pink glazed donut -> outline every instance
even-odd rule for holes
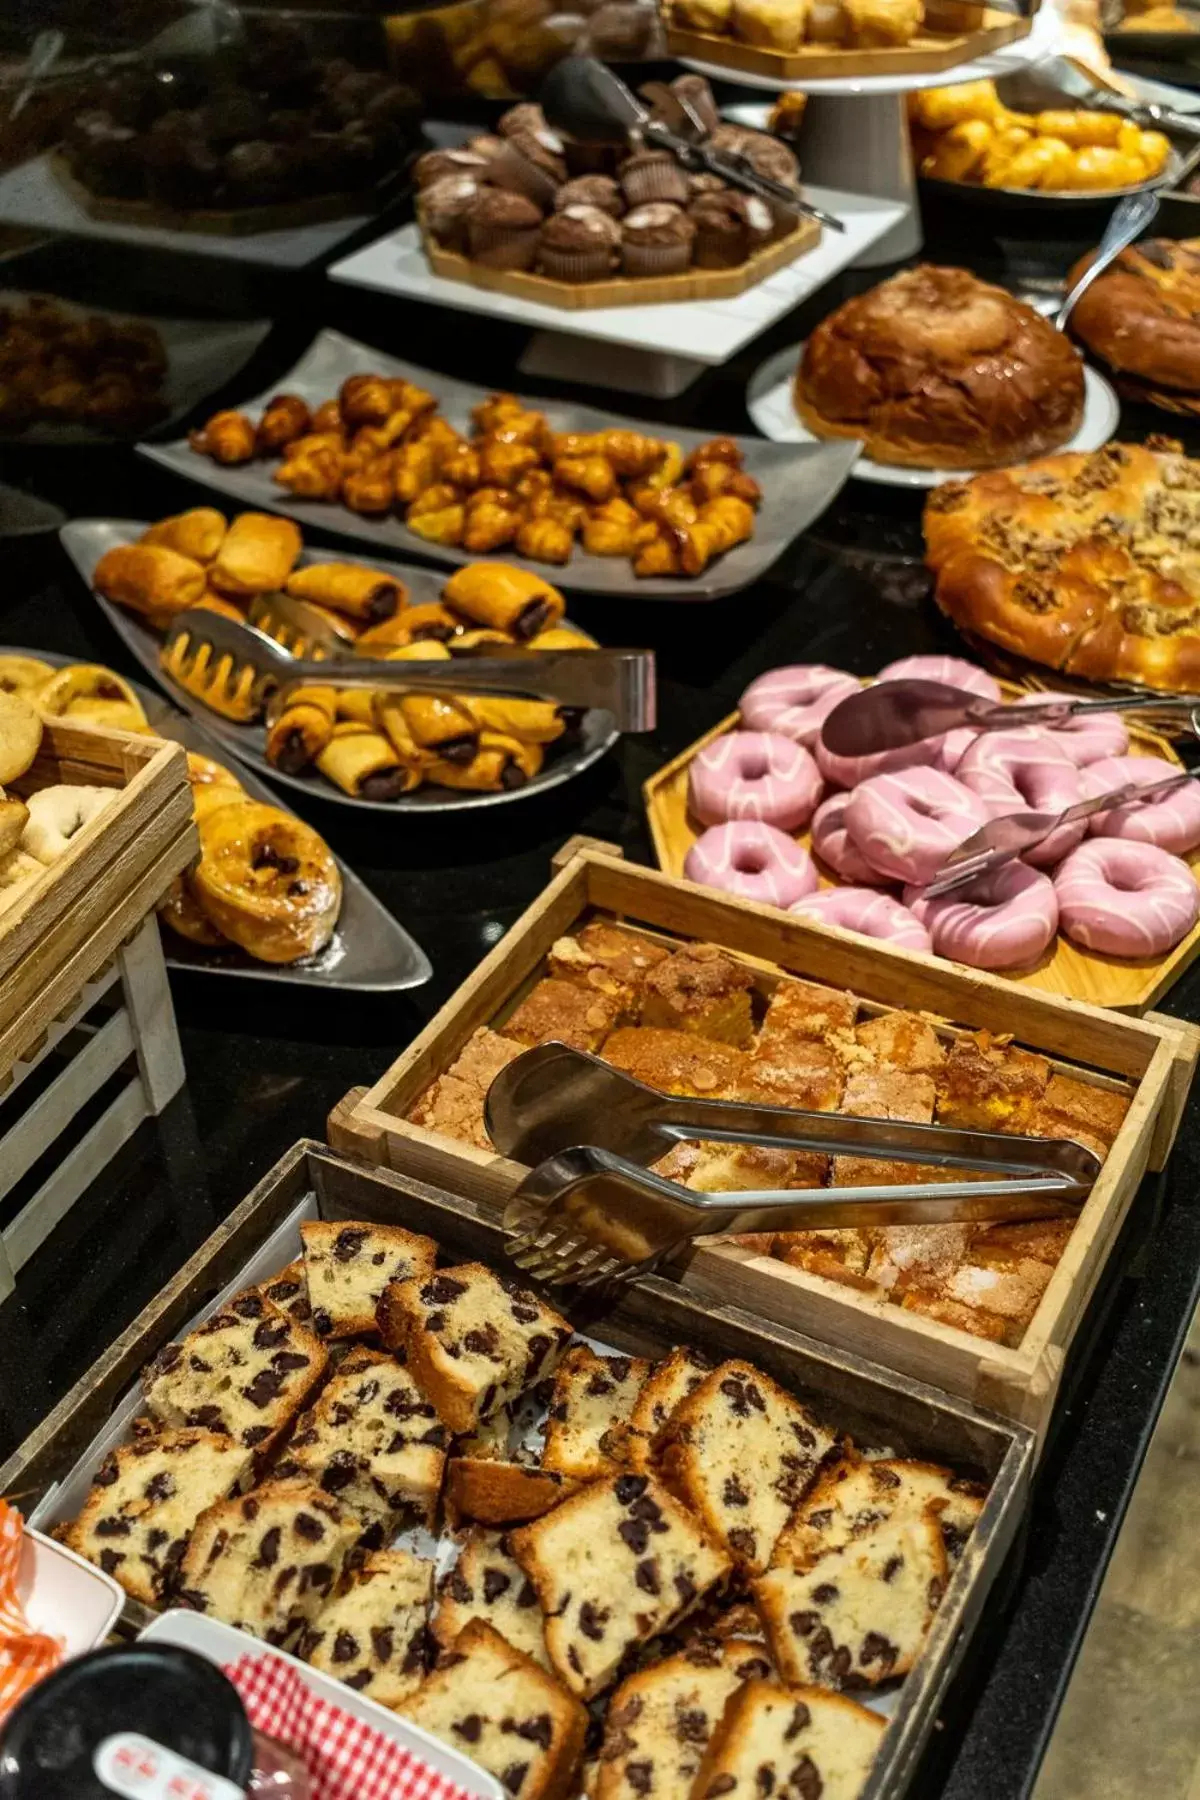
[[[811,749],[827,714],[843,699],[861,690],[859,681],[848,673],[821,664],[802,664],[778,668],[759,677],[745,690],[740,702],[741,717],[745,726],[754,731],[776,732]]]
[[[782,831],[765,823],[744,821],[728,823],[706,830],[688,852],[683,874],[692,881],[763,903],[785,908],[817,889],[818,879],[810,854]]]
[[[1091,835],[1148,843],[1180,857],[1200,845],[1200,787],[1194,782],[1156,801],[1131,803],[1093,815],[1088,825]],[[1171,777],[1173,766],[1151,756],[1122,756],[1099,761],[1088,766],[1081,777],[1086,798],[1092,798],[1130,783],[1147,786]]]
[[[1001,690],[994,678],[981,668],[962,659],[947,655],[915,655],[901,659],[886,666],[876,677],[877,682],[903,680],[923,680],[943,683],[992,701],[1001,701]]]
[[[966,727],[912,745],[858,757],[843,756],[828,750],[820,736],[816,739],[813,752],[819,771],[829,785],[837,789],[851,790],[880,774],[932,768],[950,773],[950,760],[957,762],[966,749]]]
[[[856,848],[849,836],[845,821],[848,796],[838,792],[824,800],[814,814],[811,827],[811,839],[813,852],[837,875],[847,882],[870,885],[882,883],[886,878],[876,872]]]
[[[1016,969],[1035,964],[1054,938],[1060,918],[1054,882],[1020,861],[1012,861],[972,885],[966,896],[952,894],[929,900],[916,888],[905,888],[903,900],[929,932],[935,953],[976,968],[990,969]]]
[[[856,788],[848,801],[845,818],[852,842],[861,855],[883,875],[891,879],[922,885],[929,882],[954,848],[988,821],[989,813],[983,802],[958,780],[938,770],[928,768],[875,776]]]
[[[824,788],[813,757],[802,746],[777,733],[733,731],[715,740],[695,757],[689,773],[689,804],[696,817],[706,826],[740,819],[759,821],[792,830],[808,822]]]
[[[1046,727],[1069,758],[1080,768],[1104,758],[1122,757],[1128,752],[1129,736],[1124,720],[1118,713],[1102,712],[1069,719],[1061,725]],[[1013,703],[1016,707],[1031,706],[1057,699],[1072,699],[1076,696],[1048,692],[1023,695]]]
[[[1200,915],[1200,889],[1186,863],[1155,846],[1114,838],[1094,838],[1077,848],[1064,862],[1053,879],[1059,902],[1061,929],[1068,938],[1086,948],[1125,958],[1142,958],[1160,955],[1187,935]]]
[[[811,918],[868,937],[883,940],[911,950],[929,952],[933,944],[926,929],[908,908],[889,896],[865,888],[847,887],[827,889],[796,902],[788,909],[794,916]]]
[[[1053,734],[1033,725],[1008,731],[982,734],[964,755],[955,776],[983,801],[992,817],[1025,810],[1059,812],[1084,798],[1079,770]],[[1027,853],[1024,860],[1037,867],[1053,866],[1081,842],[1086,832],[1086,822],[1061,827]]]

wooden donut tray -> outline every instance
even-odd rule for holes
[[[986,1504],[965,1546],[918,1659],[894,1698],[894,1710],[860,1800],[899,1800],[909,1787],[952,1675],[982,1617],[989,1593],[1014,1543],[1028,1500],[1036,1445],[1029,1430],[974,1409],[958,1399],[736,1309],[692,1296],[671,1282],[650,1277],[631,1284],[611,1300],[577,1315],[587,1337],[627,1354],[659,1358],[681,1343],[694,1346],[715,1359],[749,1359],[862,1444],[948,1465],[987,1486]],[[96,1468],[113,1443],[124,1440],[139,1403],[139,1372],[164,1345],[214,1310],[219,1299],[299,1254],[302,1219],[367,1220],[399,1225],[435,1238],[445,1263],[480,1260],[503,1270],[503,1235],[489,1209],[458,1193],[382,1170],[354,1166],[315,1142],[302,1141],[289,1150],[0,1469],[0,1486],[43,1531],[74,1514]],[[153,1610],[127,1598],[117,1630],[130,1636],[151,1622]],[[555,1300],[569,1318],[576,1318],[570,1303]]]
[[[992,53],[1030,34],[1031,20],[998,9],[946,0],[929,0],[924,26],[907,45],[866,48],[842,48],[821,43],[804,45],[790,53],[756,46],[726,35],[695,31],[672,22],[670,8],[666,6],[668,54],[678,59],[697,59],[710,67],[791,81],[930,74],[941,72]]]
[[[1154,1006],[1200,954],[1200,922],[1178,945],[1158,958],[1127,960],[1085,950],[1058,935],[1035,969],[1003,976],[1004,981],[1025,989],[1036,989],[1108,1008],[1142,1014]],[[642,788],[647,819],[658,862],[667,874],[682,878],[686,856],[704,829],[691,815],[688,804],[689,769],[696,756],[719,737],[740,728],[740,713],[731,713],[649,779]],[[1179,768],[1183,765],[1168,739],[1158,733],[1130,724],[1130,753],[1155,756]],[[1001,692],[1010,700],[1029,690],[1004,681]],[[1186,859],[1200,880],[1200,846]],[[842,885],[819,866],[821,887]],[[808,830],[792,834],[808,849],[812,843]]]
[[[676,275],[638,278],[622,277],[582,283],[565,282],[528,272],[491,269],[437,244],[427,232],[423,234],[423,246],[431,269],[437,276],[566,310],[586,310],[611,307],[730,299],[744,293],[812,249],[820,241],[821,227],[817,220],[803,219],[789,235],[763,248],[737,267],[725,270],[692,269]]]
[[[575,839],[556,877],[409,1047],[370,1089],[353,1089],[329,1118],[330,1142],[364,1159],[452,1189],[497,1217],[526,1172],[519,1164],[419,1126],[407,1117],[430,1083],[451,1066],[474,1031],[485,1025],[503,1031],[505,1018],[537,978],[554,940],[601,915],[661,940],[717,943],[751,970],[762,995],[794,975],[855,992],[869,1014],[902,1007],[931,1015],[947,1035],[981,1029],[1008,1035],[1082,1080],[1133,1090],[1132,1105],[1021,1346],[1000,1346],[735,1245],[701,1244],[670,1268],[688,1290],[759,1314],[1042,1430],[1049,1419],[1067,1351],[1146,1170],[1165,1164],[1195,1070],[1200,1033],[1173,1020],[1135,1020],[866,939],[854,937],[622,861],[619,851]]]

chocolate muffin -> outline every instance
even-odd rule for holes
[[[549,128],[541,106],[533,102],[523,102],[508,109],[497,122],[497,130],[501,137],[510,137],[515,134],[546,132]]]
[[[422,223],[436,240],[447,248],[459,251],[465,250],[467,221],[473,205],[481,191],[480,184],[471,174],[444,176],[422,190],[420,197],[420,212]]]
[[[543,216],[540,208],[525,195],[498,189],[483,189],[472,203],[466,218],[467,250],[473,259],[487,267],[506,270],[529,270],[533,265]]]
[[[449,176],[466,174],[481,178],[487,166],[487,158],[478,152],[467,147],[430,151],[419,158],[414,166],[413,175],[418,189],[424,189],[433,182]]]
[[[620,218],[627,208],[616,180],[604,175],[587,175],[567,182],[555,193],[555,211],[564,211],[573,206],[593,207],[613,218]]]
[[[704,76],[693,73],[686,73],[677,77],[669,84],[672,93],[685,103],[701,122],[710,134],[721,124],[720,116],[710,84]]]
[[[552,206],[555,192],[567,179],[562,140],[547,129],[537,132],[518,130],[508,136],[502,150],[488,163],[488,179],[498,187],[527,196],[545,207]]]
[[[621,231],[615,220],[595,207],[575,205],[552,215],[542,226],[538,241],[537,264],[542,273],[552,279],[581,282],[606,278],[617,265]]]
[[[665,150],[644,150],[633,154],[622,163],[619,173],[621,187],[630,208],[657,202],[667,202],[678,205],[684,205],[689,197],[687,176],[672,154]]]
[[[770,207],[760,198],[727,188],[723,193],[706,195],[695,201],[689,211],[696,228],[694,259],[696,267],[719,269],[737,267],[774,237],[774,225]]]
[[[660,202],[642,206],[629,213],[622,222],[622,262],[625,272],[633,276],[660,276],[682,272],[690,265],[695,231],[695,224],[678,206]]]

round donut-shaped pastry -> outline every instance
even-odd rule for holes
[[[778,668],[759,677],[746,689],[739,703],[742,722],[749,730],[779,733],[810,749],[818,736],[824,719],[840,701],[861,690],[857,678],[844,672],[822,664],[802,664]]]
[[[332,852],[315,830],[298,818],[271,805],[243,798],[208,812],[198,824],[202,856],[188,878],[201,909],[222,934],[262,962],[292,963],[323,948],[333,934],[342,901],[342,875]]]
[[[734,731],[719,737],[696,756],[689,771],[689,807],[702,824],[711,825],[733,820],[756,820],[790,831],[808,822],[823,792],[823,782],[812,756],[804,747],[777,733]]]
[[[1193,782],[1156,801],[1133,802],[1093,815],[1088,827],[1092,836],[1124,839],[1150,844],[1181,857],[1200,844],[1200,787]],[[1169,778],[1176,771],[1156,757],[1124,756],[1094,762],[1082,774],[1084,797],[1093,798],[1132,783],[1147,787]]]
[[[966,692],[997,703],[1003,698],[999,684],[988,672],[964,659],[948,655],[929,655],[907,656],[888,665],[876,675],[876,682],[907,680],[932,681],[959,688]]]
[[[1124,719],[1116,712],[1101,712],[1093,714],[1073,717],[1056,726],[1041,728],[1049,730],[1055,741],[1077,766],[1082,768],[1104,758],[1125,757],[1129,747],[1129,734]],[[1055,699],[1073,699],[1072,695],[1049,693],[1036,693],[1023,696],[1013,703],[1017,708],[1036,705]]]
[[[1052,813],[1063,811],[1084,798],[1079,770],[1052,733],[1034,726],[981,734],[959,763],[955,776],[984,802],[991,817],[1027,810]],[[1025,860],[1037,867],[1054,866],[1080,842],[1086,833],[1086,821],[1057,828],[1042,842],[1026,852]]]
[[[1070,854],[1053,877],[1060,910],[1060,928],[1070,940],[1088,949],[1128,959],[1158,956],[1182,940],[1200,917],[1200,888],[1187,865],[1168,852],[1151,845],[1117,838],[1092,838]]]
[[[693,844],[685,859],[684,875],[692,881],[765,904],[786,908],[818,887],[818,877],[810,854],[780,829],[760,822],[736,821],[710,828]]]
[[[989,813],[982,800],[958,780],[938,770],[927,768],[875,776],[856,788],[849,798],[845,816],[851,840],[866,861],[888,879],[924,885],[930,880],[952,851],[988,821]]]
[[[828,750],[819,736],[812,751],[821,776],[833,788],[851,790],[880,774],[901,772],[913,769],[935,768],[950,773],[943,760],[953,753],[957,761],[966,747],[961,741],[951,747],[950,740],[959,738],[958,730],[918,743],[859,757],[844,756]]]
[[[1052,879],[1015,859],[972,884],[965,896],[961,893],[929,899],[916,888],[905,888],[903,901],[929,932],[935,953],[976,968],[1001,970],[1020,969],[1034,965],[1053,941],[1059,922],[1059,907]]]
[[[874,869],[857,849],[849,835],[845,820],[845,813],[849,797],[846,793],[835,793],[826,798],[817,808],[811,824],[811,840],[813,852],[838,876],[847,882],[869,885],[879,884],[887,880]]]
[[[866,888],[846,887],[822,890],[797,902],[788,909],[794,916],[815,918],[819,922],[841,928],[863,936],[886,941],[907,949],[928,952],[932,949],[932,941],[926,929],[908,908],[889,896]]]

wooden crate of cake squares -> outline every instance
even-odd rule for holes
[[[358,1156],[449,1187],[499,1213],[526,1171],[488,1148],[482,1098],[497,1069],[531,1042],[561,1038],[603,1055],[652,1086],[711,1098],[746,1093],[781,1104],[930,1119],[934,1105],[944,1121],[1001,1130],[1025,1121],[1043,1135],[1077,1137],[1105,1157],[1100,1175],[1073,1227],[1008,1226],[984,1238],[919,1240],[920,1256],[890,1236],[790,1237],[767,1255],[768,1242],[696,1245],[669,1270],[690,1290],[761,1314],[1042,1429],[1049,1418],[1067,1350],[1145,1172],[1166,1161],[1196,1066],[1197,1033],[1170,1020],[1134,1019],[929,960],[871,940],[854,940],[746,901],[701,889],[586,847],[578,850],[428,1026],[371,1089],[353,1091],[330,1118],[330,1141]],[[759,1154],[731,1175],[728,1160],[677,1163],[666,1172],[701,1187],[821,1185],[831,1172],[792,1162],[770,1170]],[[690,975],[677,958],[695,943],[719,947],[728,980]],[[730,1048],[743,1032],[747,996],[758,1027],[748,1049]],[[797,1022],[810,1036],[770,1028],[772,1016]],[[864,1078],[886,1076],[884,1094]]]
[[[363,1168],[312,1142],[300,1142],[286,1153],[0,1469],[0,1488],[39,1530],[65,1531],[91,1500],[90,1522],[67,1540],[108,1565],[128,1591],[120,1627],[122,1634],[142,1631],[162,1608],[183,1604],[172,1588],[171,1571],[180,1563],[182,1582],[200,1566],[187,1543],[187,1533],[206,1545],[216,1522],[204,1514],[193,1527],[183,1522],[190,1493],[186,1481],[172,1481],[167,1494],[139,1499],[112,1457],[125,1445],[172,1442],[136,1435],[135,1421],[155,1397],[141,1380],[142,1372],[176,1368],[167,1346],[219,1315],[245,1317],[235,1297],[288,1292],[314,1304],[314,1272],[322,1253],[306,1232],[316,1221],[350,1230],[360,1243],[379,1227],[400,1227],[401,1248],[383,1232],[369,1243],[388,1264],[421,1248],[436,1251],[437,1279],[469,1274],[486,1323],[500,1306],[511,1338],[510,1307],[534,1312],[534,1322],[522,1329],[554,1332],[536,1341],[543,1345],[521,1379],[564,1351],[563,1324],[586,1334],[585,1346],[574,1351],[586,1361],[607,1354],[629,1359],[623,1379],[628,1384],[632,1359],[645,1359],[636,1369],[639,1382],[681,1359],[698,1382],[711,1369],[711,1387],[733,1375],[721,1366],[736,1361],[742,1379],[764,1384],[775,1430],[778,1419],[795,1420],[795,1437],[758,1439],[758,1454],[737,1465],[753,1486],[754,1467],[800,1468],[805,1458],[786,1445],[810,1444],[808,1473],[828,1442],[828,1456],[865,1454],[917,1460],[923,1479],[944,1477],[957,1506],[953,1525],[937,1524],[939,1573],[929,1588],[925,1620],[904,1659],[905,1675],[892,1677],[878,1662],[852,1696],[808,1699],[819,1718],[823,1704],[839,1725],[840,1792],[854,1792],[858,1800],[898,1800],[909,1788],[955,1669],[984,1616],[989,1594],[1015,1540],[1026,1507],[1035,1454],[1034,1436],[1026,1427],[984,1413],[961,1400],[741,1310],[709,1302],[657,1277],[643,1278],[577,1312],[569,1299],[558,1303],[561,1318],[543,1314],[537,1297],[492,1283],[477,1265],[504,1277],[504,1234],[487,1204],[391,1171]],[[542,1575],[536,1577],[537,1594],[520,1606],[539,1606],[547,1630],[537,1664],[526,1624],[519,1640],[528,1647],[524,1656],[505,1646],[500,1653],[508,1666],[501,1696],[505,1709],[547,1710],[556,1727],[543,1734],[521,1732],[520,1761],[528,1767],[511,1775],[501,1767],[513,1755],[511,1719],[505,1737],[491,1728],[493,1694],[487,1681],[475,1678],[471,1710],[481,1714],[479,1732],[454,1734],[455,1711],[423,1706],[422,1673],[407,1674],[405,1687],[381,1650],[361,1666],[336,1645],[326,1652],[320,1598],[335,1575],[327,1559],[345,1554],[345,1535],[332,1544],[327,1534],[313,1549],[313,1519],[301,1542],[300,1521],[284,1540],[284,1555],[294,1561],[326,1559],[323,1588],[302,1578],[294,1593],[314,1595],[315,1622],[296,1641],[279,1628],[273,1638],[311,1661],[317,1670],[350,1680],[367,1717],[382,1703],[398,1712],[404,1725],[423,1727],[507,1782],[509,1791],[575,1793],[586,1718],[575,1694],[593,1694],[590,1711],[610,1741],[623,1726],[620,1719],[610,1728],[605,1718],[619,1709],[621,1668],[599,1669],[597,1658],[615,1665],[623,1631],[640,1633],[643,1641],[633,1681],[640,1682],[684,1641],[697,1644],[692,1660],[710,1665],[715,1636],[686,1638],[685,1633],[719,1632],[724,1611],[730,1628],[750,1639],[740,1647],[755,1657],[743,1678],[759,1684],[772,1674],[760,1626],[757,1637],[744,1622],[735,1628],[732,1607],[741,1591],[707,1587],[678,1575],[671,1582],[654,1579],[657,1568],[682,1568],[680,1542],[691,1500],[662,1493],[657,1462],[649,1463],[649,1476],[628,1477],[631,1492],[611,1497],[634,1511],[622,1530],[610,1515],[608,1493],[622,1484],[622,1462],[606,1473],[590,1470],[575,1482],[561,1476],[567,1504],[595,1502],[589,1569],[580,1568],[581,1582],[600,1581],[606,1603],[635,1578],[634,1564],[646,1547],[636,1536],[639,1518],[663,1532],[661,1505],[674,1506],[673,1535],[652,1538],[657,1558],[637,1566],[637,1607],[607,1605],[598,1609],[601,1623],[580,1636],[572,1629],[576,1611],[585,1620],[588,1608],[578,1595],[552,1643]],[[329,1345],[313,1338],[301,1310],[272,1323],[273,1334],[283,1328],[305,1371],[287,1378],[302,1385],[294,1401],[285,1393],[270,1416],[292,1416],[317,1393],[310,1364],[341,1348],[372,1359],[390,1435],[401,1420],[421,1418],[409,1428],[409,1441],[445,1447],[429,1470],[430,1449],[423,1450],[422,1477],[431,1502],[428,1524],[383,1538],[427,1563],[435,1542],[437,1583],[410,1601],[404,1629],[397,1623],[399,1609],[388,1616],[402,1656],[414,1618],[430,1610],[430,1630],[437,1643],[450,1643],[465,1617],[476,1643],[457,1642],[464,1656],[479,1654],[478,1632],[493,1622],[500,1633],[517,1633],[522,1618],[505,1599],[515,1563],[492,1592],[485,1579],[460,1591],[451,1579],[450,1561],[457,1548],[460,1574],[479,1529],[464,1537],[465,1517],[449,1516],[436,1497],[452,1490],[455,1459],[477,1459],[482,1453],[477,1439],[414,1437],[427,1429],[424,1414],[396,1404],[404,1383],[411,1380],[414,1364],[389,1372],[386,1354],[337,1341],[345,1321],[335,1323]],[[355,1407],[341,1404],[338,1370],[325,1369],[314,1377],[328,1382],[300,1427],[303,1441],[318,1440],[315,1457],[348,1458],[336,1439]],[[370,1472],[362,1434],[349,1438],[348,1462],[357,1470],[352,1486],[341,1473],[312,1498],[338,1531],[352,1502],[357,1505]],[[146,1519],[161,1499],[173,1532],[185,1531],[174,1559],[166,1557],[160,1581],[147,1551],[135,1551],[136,1576],[121,1568],[139,1531],[148,1548],[154,1541]],[[276,1461],[289,1457],[288,1420],[274,1448],[265,1446],[244,1486],[286,1479],[294,1497],[296,1476],[275,1474]],[[188,1591],[186,1602],[208,1615],[196,1624],[222,1619],[222,1595],[200,1573],[201,1591]],[[723,1692],[714,1712],[693,1714],[691,1763],[679,1773],[691,1775],[723,1703]],[[754,1408],[748,1403],[726,1429],[746,1443],[755,1436]],[[123,1532],[104,1509],[124,1508],[131,1498],[137,1523]],[[907,1551],[915,1529],[924,1545],[931,1527],[910,1521],[898,1525]],[[706,1569],[723,1537],[702,1532]],[[364,1291],[361,1271],[344,1276],[360,1308]],[[260,1500],[262,1531],[284,1500]],[[247,1455],[233,1436],[227,1440],[230,1469]],[[212,1475],[176,1462],[171,1467],[211,1484]],[[545,1402],[534,1403],[543,1421],[530,1420],[535,1437],[545,1431]],[[501,1553],[490,1549],[491,1558],[527,1554],[510,1541]],[[425,1684],[436,1693],[447,1676],[436,1671]],[[326,1271],[348,1269],[327,1252]],[[569,1650],[581,1644],[588,1660],[572,1661]],[[787,1523],[786,1498],[770,1506]],[[796,1719],[793,1733],[811,1730],[811,1720]],[[388,1480],[399,1479],[393,1444]],[[856,1702],[867,1702],[874,1716],[866,1721]],[[772,1579],[786,1587],[787,1574],[781,1565]],[[830,1750],[828,1740],[813,1749],[818,1760]],[[132,1458],[124,1467],[130,1482],[138,1465]],[[652,1632],[665,1630],[675,1635],[649,1642]],[[386,1272],[375,1279],[381,1295],[389,1279]],[[781,1659],[781,1679],[796,1681]],[[536,1454],[532,1437],[523,1449],[527,1458]],[[730,1409],[723,1394],[708,1404]],[[524,1462],[526,1475],[539,1473],[536,1463]],[[379,1720],[396,1725],[395,1713],[382,1713]],[[756,1740],[756,1757],[767,1754],[767,1745]],[[347,1578],[351,1599],[357,1578],[352,1571]],[[547,1570],[545,1582],[557,1579],[557,1565]],[[698,1572],[702,1582],[711,1583],[713,1571]],[[236,1499],[222,1503],[229,1508],[248,1506]],[[248,1628],[264,1629],[256,1613]],[[145,1599],[129,1593],[134,1587],[146,1591]],[[392,1316],[385,1299],[378,1314]],[[419,1736],[411,1747],[424,1754]],[[544,1523],[554,1519],[552,1500]],[[460,1679],[473,1680],[469,1665]],[[290,1592],[276,1581],[276,1594]],[[762,1405],[762,1387],[752,1395]],[[905,1466],[893,1459],[887,1470]],[[839,1676],[824,1685],[836,1689]],[[565,1717],[572,1729],[558,1729]],[[294,1298],[279,1303],[293,1309]]]

